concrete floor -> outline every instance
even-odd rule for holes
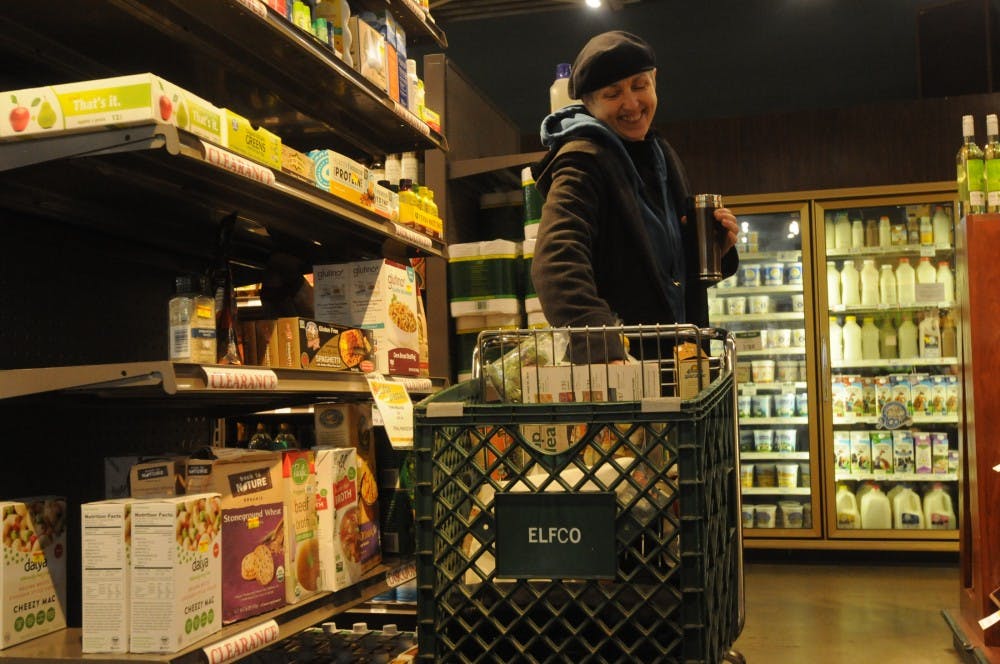
[[[750,664],[897,664],[957,664],[963,661],[952,645],[952,633],[941,615],[942,608],[957,611],[959,600],[959,572],[957,564],[905,565],[877,564],[801,564],[745,563],[747,614],[744,630],[734,646]]]

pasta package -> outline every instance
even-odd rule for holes
[[[420,355],[417,300],[419,296],[416,274],[413,267],[385,259],[314,266],[314,305],[316,317],[358,327],[371,332],[374,345],[375,370],[383,374],[407,376],[418,376],[420,369]]]
[[[375,349],[371,332],[363,329],[299,317],[277,318],[273,328],[270,347],[272,367],[334,371],[371,372],[374,368],[372,357]]]

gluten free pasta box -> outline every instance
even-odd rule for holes
[[[349,371],[366,373],[375,369],[373,358],[374,348],[371,331],[358,328],[299,317],[286,317],[275,320],[270,346],[270,366],[277,368],[312,369],[330,371]]]

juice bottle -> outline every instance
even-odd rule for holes
[[[881,267],[881,273],[879,279],[879,290],[880,300],[882,304],[896,304],[897,300],[897,285],[895,275],[890,264],[883,264]]]
[[[824,215],[825,241],[826,249],[828,250],[837,248],[836,247],[835,226],[832,213],[826,212]]]
[[[828,260],[827,265],[828,306],[832,307],[842,304],[841,295],[841,276],[836,267],[834,262]]]
[[[901,305],[906,305],[915,303],[915,272],[907,257],[901,257],[895,274],[897,286],[897,302]]]
[[[887,247],[891,245],[891,225],[888,216],[882,215],[879,220],[878,231],[878,245],[881,247]]]
[[[893,359],[898,358],[898,351],[897,332],[895,327],[891,318],[887,316],[883,319],[879,329],[879,353],[881,359]]]
[[[863,225],[861,219],[856,219],[851,221],[851,248],[861,248],[865,246],[865,234]]]
[[[916,272],[916,282],[920,284],[931,284],[936,283],[937,272],[932,264],[931,264],[929,256],[921,256]]]
[[[860,276],[853,262],[849,260],[844,262],[841,272],[841,301],[844,306],[855,306],[860,304]]]
[[[930,246],[934,244],[933,228],[930,216],[921,216],[919,222],[920,244],[924,246]]]
[[[843,341],[842,328],[839,324],[835,316],[829,316],[830,338],[830,349],[831,361],[838,362],[843,360]]]
[[[941,353],[942,357],[951,358],[957,357],[957,333],[952,314],[948,313],[941,317]]]
[[[936,282],[943,284],[944,293],[943,298],[943,302],[953,302],[955,299],[954,277],[949,265],[948,261],[939,261],[936,276]]]
[[[863,360],[861,336],[861,329],[856,321],[856,317],[852,315],[846,316],[842,331],[844,350],[844,360],[849,362]]]
[[[874,219],[867,219],[865,223],[865,246],[872,247],[879,246],[878,231],[877,221]]]
[[[934,238],[934,243],[936,246],[947,247],[951,246],[952,242],[951,233],[951,219],[942,206],[937,206],[932,219],[932,223]]]
[[[925,358],[937,358],[941,357],[941,349],[940,318],[935,314],[926,315],[921,321],[918,327],[918,349],[920,357]]]
[[[878,327],[875,326],[873,317],[865,317],[861,330],[862,356],[864,360],[876,360],[880,359],[880,333]]]
[[[847,212],[837,212],[835,219],[835,248],[839,250],[846,250],[851,248],[852,233],[851,232],[851,225]]]
[[[908,313],[904,313],[903,318],[897,330],[898,351],[900,359],[912,359],[918,357],[918,349],[917,328],[912,319],[912,314]]]
[[[175,278],[176,295],[168,302],[169,330],[168,340],[169,356],[170,361],[201,364],[213,364],[216,360],[216,321],[214,300],[206,294],[201,279],[193,275],[185,275]]]
[[[865,306],[875,306],[879,304],[879,298],[880,282],[879,273],[876,267],[873,259],[864,259],[860,276],[861,278],[861,304]]]
[[[861,519],[855,495],[844,483],[838,486],[836,497],[837,515],[837,527],[840,529],[856,529],[861,527]]]

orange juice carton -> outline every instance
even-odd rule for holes
[[[222,537],[221,533],[222,511],[219,493],[203,493],[183,496],[137,500],[132,505],[132,534],[130,595],[130,651],[134,653],[167,653],[179,650],[218,631],[222,624]]]
[[[929,433],[921,432],[913,432],[915,463],[915,472],[919,474],[932,473],[933,469],[933,450],[931,438]]]
[[[895,473],[913,473],[915,468],[915,457],[914,440],[911,431],[907,430],[896,430],[892,432],[893,448],[893,462]]]
[[[417,306],[418,293],[416,275],[412,266],[385,259],[314,266],[314,307],[318,317],[361,327],[373,335],[375,370],[385,374],[411,376],[419,375],[420,363]]]
[[[82,653],[129,653],[131,560],[131,510],[134,499],[125,498],[93,502],[81,505],[82,635]]]
[[[930,433],[931,438],[932,454],[932,472],[935,474],[947,474],[949,471],[949,443],[948,434],[944,432]]]
[[[280,170],[282,166],[282,145],[280,137],[261,127],[254,127],[250,121],[228,109],[224,109],[223,147],[275,170]]]
[[[314,449],[316,455],[317,489],[316,501],[320,572],[319,585],[320,590],[335,591],[351,586],[361,579],[360,536],[358,520],[357,453],[353,447],[318,447]]]
[[[698,393],[707,387],[711,380],[708,358],[702,350],[692,343],[684,343],[674,348],[674,365],[676,369],[676,380],[678,388],[678,394],[673,395],[685,399],[695,398]],[[660,396],[658,387],[654,392],[646,392],[646,396]]]
[[[4,601],[0,617],[0,648],[5,648],[62,629],[66,627],[66,498],[58,496],[42,496],[14,500],[0,501],[0,513],[3,519],[3,562],[0,571],[0,597]]]

